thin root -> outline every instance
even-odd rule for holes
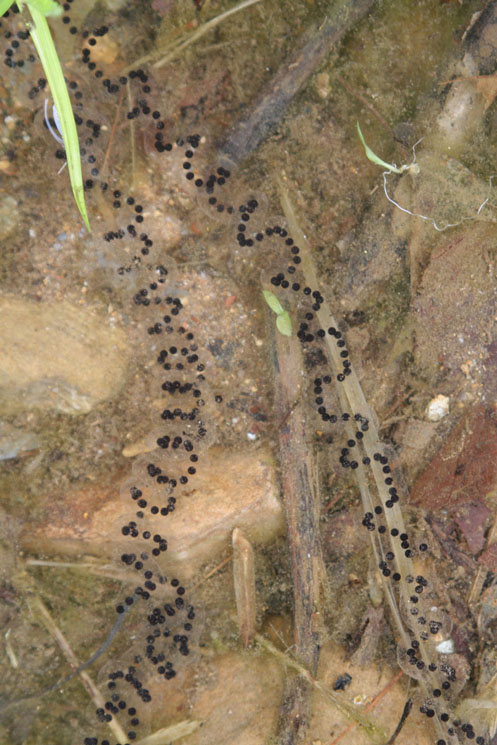
[[[492,181],[495,175],[489,176],[489,186],[486,198],[483,201],[478,208],[474,215],[468,217],[464,217],[460,220],[454,223],[448,223],[440,225],[431,217],[423,214],[414,212],[403,206],[393,199],[388,192],[387,185],[387,176],[391,175],[392,171],[383,171],[383,186],[385,195],[388,201],[403,212],[412,216],[432,223],[433,227],[439,232],[443,232],[449,228],[456,227],[467,221],[475,220],[489,201],[490,194],[492,187]]]

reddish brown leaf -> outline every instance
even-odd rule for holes
[[[489,509],[480,499],[460,506],[457,509],[454,518],[458,526],[465,538],[471,553],[476,554],[482,550],[485,544],[485,529],[488,518],[491,513]]]
[[[437,454],[414,484],[410,498],[413,503],[429,510],[438,510],[444,508],[449,511],[460,505],[482,498],[497,486],[497,431],[496,422],[492,413],[477,405],[456,427],[451,434],[448,441]]]

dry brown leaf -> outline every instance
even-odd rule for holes
[[[497,94],[497,74],[491,74],[493,75],[478,76],[476,86],[478,92],[482,94],[485,100],[485,112],[493,102]]]

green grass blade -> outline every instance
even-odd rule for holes
[[[24,0],[28,6],[36,8],[42,15],[47,16],[53,17],[60,16],[63,11],[62,7],[54,0]]]
[[[4,15],[9,9],[13,4],[15,0],[0,0],[0,16]]]
[[[48,13],[56,12],[50,3],[46,0],[30,0],[27,4],[34,23],[30,30],[31,35],[42,64],[59,118],[74,198],[89,232],[90,226],[86,209],[82,176],[79,142],[71,104],[60,63],[44,13],[39,10],[37,6],[48,7]]]
[[[359,123],[356,123],[358,135],[363,146],[365,151],[366,157],[372,162],[382,167],[391,172],[397,173],[398,174],[402,173],[402,170],[393,165],[386,162],[377,156],[367,144],[362,133]]]

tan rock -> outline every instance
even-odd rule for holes
[[[184,582],[196,576],[200,567],[230,549],[232,531],[237,526],[256,544],[269,542],[284,531],[283,510],[279,499],[273,464],[267,453],[262,450],[252,453],[223,451],[211,447],[202,457],[202,467],[188,486],[188,491],[179,498],[174,512],[166,517],[157,516],[140,521],[140,528],[163,534],[169,543],[162,560],[167,573],[177,572]],[[26,529],[24,546],[33,550],[77,555],[83,552],[107,557],[117,555],[124,550],[139,549],[138,542],[134,544],[120,533],[122,525],[135,517],[136,507],[128,495],[129,486],[140,481],[138,477],[134,480],[127,479],[122,487],[123,499],[119,496],[117,489],[100,493],[100,504],[93,488],[57,499],[56,509],[51,509],[48,522]]]
[[[209,451],[210,463],[204,461],[203,472],[193,484],[192,494],[184,499],[168,521],[166,533],[169,544],[169,559],[185,565],[199,565],[224,550],[230,543],[233,529],[238,526],[255,543],[268,542],[284,531],[283,512],[274,478],[274,470],[271,462],[260,453],[257,457],[240,453],[221,453],[214,448]]]
[[[120,328],[110,327],[104,314],[65,302],[47,304],[5,295],[0,301],[0,346],[2,353],[0,360],[0,410],[5,414],[35,407],[54,409],[71,414],[86,413],[97,403],[116,394],[124,382],[128,353],[124,334]]]
[[[192,719],[203,721],[203,725],[188,739],[189,745],[264,745],[276,731],[284,678],[284,671],[277,661],[268,657],[249,654],[227,654],[216,659],[213,668],[214,684],[207,686],[199,695],[191,713]]]

